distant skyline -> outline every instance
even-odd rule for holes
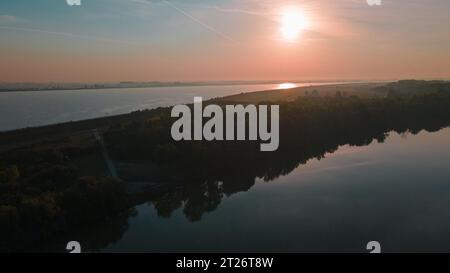
[[[450,5],[448,0],[383,0],[380,6],[369,6],[366,0],[301,0],[297,1],[235,0],[82,0],[82,6],[68,6],[65,0],[5,0],[0,3],[0,82],[96,82],[151,81],[302,80],[361,79],[450,78]]]

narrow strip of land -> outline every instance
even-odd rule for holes
[[[117,171],[113,162],[110,157],[108,153],[103,139],[97,129],[93,129],[92,131],[102,150],[102,154],[106,164],[109,170],[111,176],[115,178],[119,178]]]

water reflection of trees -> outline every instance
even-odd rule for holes
[[[318,150],[314,152],[312,145],[305,151],[294,150],[283,157],[276,157],[265,172],[257,172],[260,167],[256,168],[254,164],[243,164],[243,175],[234,177],[228,176],[218,180],[210,180],[206,179],[197,183],[189,184],[183,187],[174,189],[167,192],[160,196],[151,198],[150,203],[153,204],[159,216],[169,218],[174,211],[182,208],[184,213],[189,220],[194,221],[201,220],[203,214],[217,209],[223,198],[233,195],[235,193],[247,191],[254,186],[257,179],[261,179],[265,181],[271,181],[288,174],[301,165],[313,158],[320,159],[324,158],[325,154],[335,152],[340,144],[336,143],[334,146],[322,147],[316,147]],[[345,143],[354,146],[363,146],[368,145],[375,140],[382,143],[385,139],[387,135],[384,134],[371,137],[358,139]],[[412,135],[418,132],[410,131]],[[427,130],[428,131],[435,131],[435,129]],[[253,175],[249,172],[254,171]]]
[[[169,218],[174,211],[181,209],[186,217],[191,221],[200,221],[204,214],[216,210],[220,205],[224,197],[228,197],[236,193],[248,191],[255,185],[257,178],[268,182],[288,174],[301,165],[306,164],[308,160],[315,158],[320,160],[328,153],[334,153],[341,145],[362,146],[368,145],[374,141],[384,142],[391,131],[401,134],[416,134],[423,130],[431,132],[437,131],[450,124],[450,114],[436,115],[437,112],[442,112],[442,108],[437,107],[434,110],[419,116],[410,113],[398,114],[393,118],[385,116],[365,122],[347,122],[344,116],[327,123],[326,118],[332,119],[333,114],[325,115],[320,121],[323,126],[312,131],[311,124],[302,126],[309,130],[302,130],[282,118],[280,131],[282,135],[281,145],[278,151],[271,153],[265,153],[259,152],[259,144],[251,142],[233,143],[216,142],[202,143],[178,143],[175,147],[184,153],[190,154],[198,152],[194,157],[182,157],[170,164],[166,164],[163,168],[180,182],[178,186],[159,195],[153,195],[143,200],[153,205],[160,217]],[[104,249],[120,239],[127,229],[129,218],[121,217],[114,221],[76,234],[75,238],[79,238],[86,248],[91,250]]]
[[[334,153],[341,145],[362,146],[368,145],[374,141],[383,143],[391,131],[401,134],[416,134],[422,130],[431,132],[436,131],[450,124],[450,115],[443,110],[444,105],[449,102],[435,104],[435,108],[426,107],[428,111],[415,101],[411,106],[402,101],[402,110],[397,110],[397,106],[379,111],[369,112],[366,107],[361,107],[361,111],[366,114],[363,118],[355,118],[341,113],[336,117],[336,112],[330,112],[315,120],[322,126],[316,126],[312,123],[302,122],[303,126],[294,126],[292,123],[299,120],[293,116],[287,119],[285,114],[282,118],[280,128],[281,136],[280,147],[278,151],[270,153],[259,152],[258,144],[248,142],[236,143],[207,143],[197,144],[193,143],[181,144],[177,148],[188,154],[202,153],[189,160],[185,158],[178,159],[167,167],[167,172],[178,173],[182,179],[182,186],[149,200],[154,205],[160,217],[170,217],[174,211],[181,208],[188,219],[192,221],[201,220],[203,214],[217,209],[224,197],[238,192],[247,191],[254,185],[257,179],[271,181],[288,174],[299,166],[314,158],[321,160],[328,153]],[[350,114],[361,114],[360,112]]]
[[[401,134],[418,134],[422,129],[430,132],[437,131],[450,124],[449,101],[437,96],[434,101],[421,98],[404,100],[395,98],[395,103],[389,100],[375,107],[371,104],[379,101],[369,102],[343,98],[337,99],[321,99],[306,102],[312,105],[308,111],[288,108],[305,102],[298,101],[290,105],[284,105],[280,123],[280,147],[277,152],[265,153],[259,151],[259,143],[251,142],[189,142],[173,143],[163,134],[171,123],[163,117],[158,126],[150,125],[134,124],[134,131],[126,126],[116,129],[123,133],[120,138],[113,134],[108,136],[109,144],[114,151],[114,141],[119,141],[121,147],[126,149],[127,145],[139,145],[141,149],[131,150],[140,154],[127,153],[124,157],[147,159],[149,155],[154,156],[153,161],[158,163],[165,172],[178,182],[177,186],[163,193],[140,200],[152,204],[160,217],[169,218],[174,211],[181,209],[186,217],[191,221],[200,221],[204,214],[216,210],[220,205],[224,197],[228,197],[236,193],[247,191],[253,187],[258,179],[269,182],[288,174],[311,159],[323,159],[326,154],[335,152],[341,145],[362,146],[368,145],[374,141],[383,142],[391,131]],[[128,214],[74,235],[90,250],[103,249],[120,239],[128,227]],[[318,108],[320,103],[321,111],[311,113],[312,109]],[[147,143],[141,147],[138,139]],[[348,107],[354,107],[358,110],[348,111]],[[128,138],[127,142],[121,141],[121,137]],[[322,110],[337,107],[331,111]],[[335,104],[342,104],[338,108]]]
[[[400,96],[389,93],[387,97],[374,99],[361,99],[353,97],[312,97],[300,98],[295,101],[280,103],[280,148],[275,152],[260,152],[260,145],[256,142],[174,142],[170,135],[170,128],[173,122],[170,117],[170,109],[163,108],[126,115],[114,121],[104,136],[109,150],[115,159],[121,161],[138,162],[149,170],[156,170],[162,177],[151,177],[161,181],[171,181],[178,185],[163,193],[139,197],[139,202],[131,198],[122,182],[106,177],[83,177],[72,160],[79,153],[93,154],[89,147],[81,147],[77,144],[45,143],[44,147],[38,144],[0,153],[0,242],[0,251],[19,251],[48,241],[58,234],[68,234],[67,240],[79,240],[87,250],[103,249],[111,243],[119,240],[128,227],[129,208],[140,202],[151,202],[161,217],[170,217],[175,210],[181,209],[190,221],[200,221],[204,213],[216,210],[224,197],[249,190],[257,180],[271,181],[289,173],[312,158],[322,159],[327,153],[332,153],[342,145],[365,146],[376,140],[383,143],[389,131],[415,134],[422,130],[435,131],[450,124],[450,96],[446,90],[414,96]],[[13,136],[30,135],[25,132],[17,131]],[[54,249],[64,251],[64,241]],[[141,162],[151,162],[151,168]],[[88,230],[82,230],[82,226],[90,226]],[[132,172],[137,173],[137,169],[130,168]]]

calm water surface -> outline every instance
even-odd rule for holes
[[[133,111],[193,102],[193,96],[201,96],[206,99],[247,92],[275,89],[280,87],[286,88],[315,85],[336,84],[335,83],[306,83],[291,85],[266,84],[260,85],[205,86],[167,87],[137,88],[109,89],[77,90],[73,90],[22,92],[0,92],[0,131],[59,123],[127,113]]]
[[[333,153],[320,160],[312,159],[288,174],[268,182],[258,178],[250,189],[223,197],[217,208],[203,214],[200,220],[189,221],[183,206],[173,212],[170,217],[160,217],[153,204],[144,204],[137,207],[137,215],[130,217],[120,231],[113,235],[102,251],[151,252],[197,252],[216,251],[244,252],[248,251],[265,252],[283,252],[360,251],[365,252],[366,243],[373,240],[381,242],[383,251],[450,251],[450,128],[431,133],[423,131],[416,135],[399,135],[392,132],[384,143],[373,142],[367,146],[357,147],[343,146]]]

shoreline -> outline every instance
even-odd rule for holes
[[[327,86],[331,87],[338,86],[352,85],[371,84],[384,84],[390,82],[365,82],[361,81],[355,82],[334,82],[331,81],[327,82],[307,82],[301,83],[297,82],[296,84],[309,84],[304,86],[299,86],[287,89],[281,89],[279,88],[254,91],[243,92],[227,95],[220,97],[212,99],[215,100],[226,100],[230,98],[235,98],[243,95],[250,94],[259,94],[267,92],[276,92],[282,90],[301,90],[305,88],[314,87],[318,87],[316,88]],[[36,128],[56,126],[63,124],[70,123],[76,123],[86,121],[108,118],[130,114],[134,112],[142,111],[151,110],[159,108],[158,106],[153,108],[149,108],[127,112],[122,114],[102,115],[90,118],[85,118],[69,120],[55,123],[42,124],[34,126],[23,127],[11,129],[1,130],[0,128],[0,134],[23,130],[36,129]],[[82,89],[60,90],[50,90],[28,91],[0,91],[0,95],[3,93],[32,93],[41,91],[46,92],[71,91],[88,91],[93,90],[102,91],[115,90],[126,89],[124,88],[109,88],[105,89]],[[198,87],[216,86],[220,86],[218,85],[206,85]],[[219,85],[222,86],[235,86],[241,84],[235,84],[233,85]],[[268,85],[273,83],[261,83],[261,85]],[[136,87],[132,89],[148,88],[146,87]],[[165,106],[162,106],[163,108],[167,107],[171,107],[174,105],[169,105]],[[184,86],[182,86],[171,86],[180,88]],[[248,85],[254,85],[252,84],[245,84]],[[172,88],[167,86],[163,86],[165,87]],[[183,87],[189,87],[188,85]],[[185,103],[189,105],[189,102]]]
[[[12,85],[20,85],[20,83],[0,83],[0,93],[21,92],[58,91],[73,91],[96,90],[112,90],[119,89],[150,88],[179,87],[193,87],[216,86],[256,85],[277,84],[287,83],[300,84],[305,84],[312,83],[317,84],[352,83],[375,82],[382,82],[397,81],[395,80],[324,80],[308,81],[296,80],[292,81],[286,80],[269,80],[267,81],[234,81],[190,82],[163,82],[147,83],[143,82],[117,83],[57,83],[22,83],[25,85],[29,84],[30,87],[19,87],[7,88],[3,86]],[[51,85],[56,85],[53,87],[49,86]]]

